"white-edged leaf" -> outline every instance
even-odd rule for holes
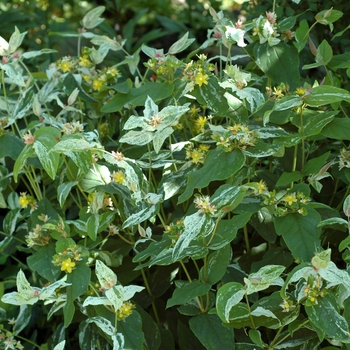
[[[101,261],[100,260],[96,260],[96,268],[95,272],[101,286],[103,289],[107,290],[113,287],[117,282],[117,277],[115,273]]]
[[[145,289],[145,287],[138,286],[134,285],[129,285],[125,287],[124,288],[124,295],[123,300],[126,301],[130,299],[134,296],[134,294],[139,292]]]
[[[122,286],[120,285],[116,286],[114,286],[111,288],[105,291],[105,294],[106,296],[113,306],[115,310],[117,310],[122,306],[124,298],[124,290]]]
[[[55,346],[53,350],[63,350],[65,349],[65,345],[66,341],[64,340],[62,341]]]
[[[85,307],[89,305],[112,305],[111,301],[106,297],[95,297],[89,296],[84,300],[83,307]]]

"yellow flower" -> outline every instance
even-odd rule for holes
[[[83,67],[89,67],[91,66],[91,62],[88,57],[87,55],[84,55],[80,57],[79,60],[79,65]]]
[[[198,117],[195,121],[195,128],[197,132],[203,132],[204,130],[205,125],[207,122],[207,121],[206,117],[202,116]]]
[[[111,76],[114,77],[119,75],[119,72],[117,68],[115,67],[111,67],[107,69],[106,74]]]
[[[97,91],[101,91],[100,90],[103,84],[103,82],[97,79],[94,79],[92,83],[92,88]]]
[[[29,205],[30,201],[28,198],[28,197],[25,193],[21,193],[21,197],[20,195],[18,202],[19,204],[22,208],[26,208]]]
[[[203,156],[201,152],[199,150],[195,149],[190,153],[190,157],[192,158],[192,162],[197,164],[198,163],[202,163],[203,165],[204,161]]]
[[[125,302],[124,302],[122,306],[117,310],[117,319],[119,320],[123,320],[132,314],[132,310],[134,307],[134,306],[131,302],[127,301]]]
[[[91,78],[91,76],[87,74],[82,74],[82,78],[87,82],[90,82]]]
[[[200,146],[198,147],[200,151],[204,151],[205,152],[209,151],[210,147],[211,146],[207,145],[201,144],[202,145],[198,145]]]
[[[63,72],[67,72],[72,66],[72,63],[68,61],[65,61],[61,63],[60,66],[60,67]]]
[[[305,95],[306,89],[302,87],[298,87],[297,89],[296,87],[296,93],[300,96],[301,96]]]
[[[120,170],[116,172],[113,172],[111,176],[113,181],[120,184],[124,184],[123,183],[125,179],[125,174],[123,173],[124,172]]]
[[[292,194],[286,194],[288,195],[284,196],[283,201],[287,203],[289,204],[287,205],[291,205],[296,202],[297,202],[297,199],[295,193],[290,193]]]
[[[208,80],[208,75],[206,74],[201,73],[197,73],[195,77],[195,82],[197,85],[202,86],[203,84],[207,85],[208,83],[207,78]]]
[[[72,272],[72,268],[74,268],[76,264],[76,263],[71,261],[71,258],[69,258],[67,259],[63,261],[62,260],[61,267],[61,271],[67,271],[65,272],[70,273]]]
[[[258,187],[258,192],[260,195],[263,191],[267,190],[267,188],[266,183],[262,180],[261,180],[257,183]]]

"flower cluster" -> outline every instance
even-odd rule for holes
[[[350,151],[346,150],[344,147],[343,149],[341,149],[339,157],[339,169],[346,168],[350,168]]]
[[[75,121],[70,123],[65,123],[62,128],[62,133],[66,135],[74,134],[75,133],[79,133],[83,132],[84,128],[84,127],[79,121]]]
[[[108,194],[105,194],[101,204],[97,202],[99,201],[95,201],[95,199],[96,193],[94,192],[89,194],[87,199],[88,201],[88,208],[87,212],[91,212],[96,213],[101,209],[107,209],[112,210],[113,208],[113,203],[111,197],[108,196]]]
[[[290,87],[287,85],[289,84],[282,83],[276,87],[273,87],[273,89],[269,88],[271,87],[266,87],[266,91],[268,96],[271,100],[276,100],[280,99],[285,96],[290,94]]]
[[[5,350],[10,349],[17,349],[21,350],[25,348],[24,347],[19,340],[15,339],[15,333],[9,331],[1,327],[0,332],[0,348]],[[9,324],[14,325],[14,320],[9,320]]]
[[[295,309],[296,306],[292,300],[291,301],[289,297],[285,297],[280,305],[282,307],[283,311],[284,312],[288,312],[294,309]]]
[[[268,206],[273,205],[275,206],[275,214],[278,216],[284,216],[290,213],[294,213],[296,212],[304,216],[307,215],[307,211],[305,207],[305,204],[310,201],[310,198],[305,195],[305,194],[301,192],[296,192],[278,193],[277,194],[275,190],[270,192],[264,191],[262,194],[264,198],[263,204]]]
[[[30,145],[34,143],[36,139],[37,138],[33,135],[32,134],[30,130],[28,130],[27,133],[25,133],[22,137],[24,141],[24,142],[26,145]]]
[[[50,240],[50,235],[47,230],[43,228],[44,227],[38,224],[37,224],[33,230],[28,233],[25,237],[26,242],[28,246],[28,247],[39,246],[43,246],[48,244]]]
[[[323,282],[322,277],[318,276],[310,283],[305,283],[302,291],[303,295],[307,300],[307,304],[318,304],[318,299],[324,297],[325,293],[324,289],[323,288]]]
[[[253,36],[258,36],[260,44],[267,42],[271,46],[277,45],[280,41],[280,39],[276,38],[280,35],[277,32],[276,14],[271,12],[267,12],[266,17],[262,16],[258,18],[253,20]]]
[[[5,128],[6,128],[8,124],[8,119],[6,118],[2,118],[4,119],[0,119],[0,136],[2,136],[5,132]]]
[[[29,195],[25,192],[21,192],[18,200],[18,204],[24,209],[30,206],[31,208],[30,212],[32,212],[37,209],[37,201],[30,195]]]
[[[123,171],[121,170],[117,170],[119,171],[113,171],[111,175],[111,180],[116,183],[120,184],[124,184],[125,180],[125,175]]]
[[[183,81],[188,82],[188,89],[189,91],[193,89],[196,84],[200,87],[203,85],[208,85],[208,80],[211,73],[215,69],[214,65],[206,61],[207,57],[203,54],[198,56],[199,60],[195,61],[192,60],[190,63],[186,64],[186,66],[182,73],[182,77]]]
[[[197,147],[196,149],[192,143],[186,147],[186,157],[187,159],[191,159],[192,163],[199,164],[204,164],[204,161],[207,154],[211,146],[202,144]]]
[[[235,149],[239,149],[243,150],[250,146],[254,146],[256,141],[258,137],[257,133],[255,131],[249,130],[248,126],[240,124],[235,124],[234,126],[228,127],[221,132],[217,132],[217,131],[213,133],[212,137],[216,142],[217,147],[224,150],[226,152],[230,152]]]
[[[60,72],[64,74],[67,73],[71,73],[80,74],[82,78],[86,85],[90,88],[90,92],[99,92],[104,85],[112,84],[116,82],[120,73],[119,73],[118,69],[114,66],[102,69],[103,70],[97,70],[94,63],[91,61],[90,56],[92,52],[92,49],[83,47],[81,56],[77,58],[69,56],[64,57],[58,61],[51,68],[56,68]]]
[[[194,203],[196,207],[197,208],[202,212],[206,214],[213,214],[216,212],[216,208],[212,203],[211,205],[210,197],[208,196],[203,196],[199,195],[201,196],[196,196]]]
[[[125,320],[126,318],[132,314],[132,311],[135,307],[136,306],[129,301],[125,301],[122,305],[117,311],[117,320],[120,321]]]
[[[75,267],[77,262],[82,260],[82,247],[78,246],[79,245],[75,245],[70,247],[69,247],[61,252],[62,253],[55,254],[53,257],[52,263],[56,266],[60,266],[61,270],[67,273],[71,273],[72,271]]]
[[[166,226],[166,229],[164,233],[168,235],[172,240],[176,241],[180,236],[183,231],[184,227],[184,220],[182,219],[180,220],[176,220],[176,222]]]

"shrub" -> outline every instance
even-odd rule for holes
[[[54,51],[48,48],[18,53],[25,36],[17,28],[8,41],[1,39],[0,157],[1,184],[0,203],[3,213],[1,251],[2,277],[1,348],[80,349],[318,349],[347,349],[350,342],[349,324],[350,277],[348,272],[350,199],[349,114],[350,93],[346,89],[350,68],[349,53],[333,53],[331,40],[342,37],[348,27],[333,34],[334,24],[344,13],[332,8],[315,13],[313,23],[296,15],[278,19],[273,10],[245,22],[229,20],[223,12],[209,8],[213,24],[204,43],[198,48],[187,32],[166,49],[143,45],[131,54],[125,49],[126,41],[93,32],[102,23],[103,5],[86,13],[77,34],[60,34],[76,40],[78,56],[62,56],[42,73],[30,72],[27,62]],[[315,60],[300,64],[299,55],[308,50]],[[203,53],[210,47],[217,47],[218,54],[211,57]],[[329,28],[332,38],[322,38],[320,28]],[[307,73],[314,69],[323,77],[319,81]],[[243,68],[236,63],[241,58],[250,62]],[[234,47],[239,47],[243,54],[231,55]],[[318,44],[309,36],[317,30]],[[121,56],[112,66],[103,64]],[[148,58],[140,64],[141,53]],[[82,39],[91,43],[83,46]]]

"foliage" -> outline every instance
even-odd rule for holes
[[[27,35],[16,27],[8,41],[1,37],[0,159],[0,205],[3,215],[0,246],[1,256],[1,349],[85,349],[349,349],[350,298],[349,249],[350,186],[349,115],[350,94],[347,89],[350,73],[349,54],[333,51],[333,39],[342,38],[349,27],[334,29],[344,13],[332,7],[313,13],[312,22],[297,12],[280,19],[273,10],[244,21],[231,21],[224,12],[208,8],[214,24],[200,47],[187,31],[166,48],[148,46],[146,40],[136,48],[125,39],[111,37],[102,32],[104,7],[99,5],[85,14],[76,33],[59,33],[62,38],[76,41],[78,56],[62,55],[41,74],[28,69],[55,52],[49,47],[19,51]],[[333,37],[322,36],[324,27]],[[244,69],[238,63],[243,59],[248,62]]]

